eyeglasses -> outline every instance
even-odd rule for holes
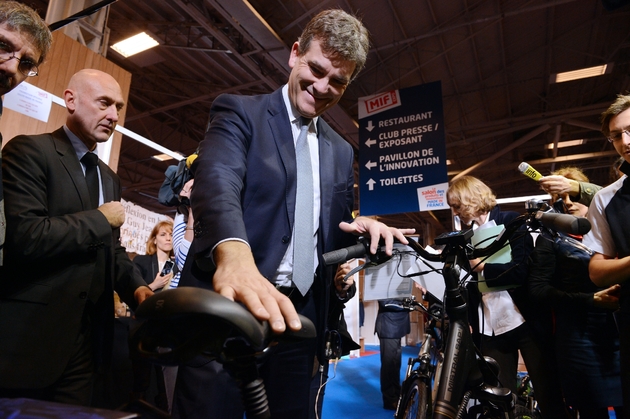
[[[626,127],[626,128],[619,132],[610,132],[608,138],[607,136],[607,140],[611,143],[613,143],[621,139],[624,133],[629,136],[630,136],[630,127]]]
[[[26,59],[22,59],[15,56],[15,52],[12,47],[7,44],[3,42],[0,42],[0,64],[10,60],[14,58],[18,61],[18,70],[24,75],[28,77],[37,76],[38,74],[38,68],[36,64],[30,60]]]

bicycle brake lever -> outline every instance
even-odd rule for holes
[[[379,245],[375,254],[367,253],[366,256],[366,266],[376,266],[386,262],[391,259],[393,255],[387,255],[382,249],[383,247]]]
[[[473,255],[474,248],[471,243],[467,243],[464,247],[467,259],[471,259]]]

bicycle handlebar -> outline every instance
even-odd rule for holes
[[[503,231],[486,247],[473,248],[468,242],[473,233],[472,230],[457,231],[443,234],[439,236],[435,240],[437,244],[444,244],[448,247],[455,247],[466,252],[469,259],[481,258],[492,255],[501,249],[514,234],[518,230],[524,225],[528,225],[533,231],[537,231],[546,229],[564,233],[582,235],[590,231],[591,226],[589,221],[585,218],[576,217],[568,214],[540,211],[531,211],[519,216],[506,225]],[[350,259],[364,257],[368,258],[373,265],[381,263],[389,259],[379,244],[376,255],[369,254],[369,239],[362,237],[359,243],[351,246],[326,253],[322,256],[326,265],[331,265],[344,262]],[[408,237],[409,246],[422,258],[428,261],[439,262],[444,262],[448,251],[437,254],[430,253],[422,246],[413,239]]]
[[[326,265],[331,265],[341,263],[354,258],[361,258],[368,254],[369,248],[363,240],[358,243],[354,245],[344,248],[332,251],[324,254],[323,258]]]

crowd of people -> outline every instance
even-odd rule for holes
[[[208,128],[195,161],[194,177],[179,193],[186,203],[174,220],[157,223],[148,240],[146,254],[131,260],[120,243],[120,228],[125,218],[119,177],[93,153],[97,144],[109,140],[125,105],[119,83],[106,72],[85,68],[72,76],[63,95],[67,111],[66,124],[51,133],[15,136],[3,149],[0,212],[0,398],[22,397],[90,406],[96,373],[108,368],[112,347],[115,292],[133,310],[146,298],[165,289],[187,286],[209,289],[243,304],[258,320],[266,320],[275,333],[302,328],[298,313],[314,322],[318,340],[273,349],[260,368],[273,418],[316,418],[321,414],[322,388],[329,375],[325,338],[330,332],[343,333],[343,306],[356,292],[356,284],[344,279],[349,267],[325,267],[321,254],[355,243],[357,234],[370,236],[372,253],[381,239],[390,255],[395,239],[404,244],[415,229],[394,229],[370,217],[354,217],[354,159],[352,147],[320,117],[337,103],[365,63],[369,49],[368,31],[358,19],[342,10],[325,10],[314,17],[290,49],[288,82],[273,93],[253,96],[221,95],[212,104]],[[554,241],[524,233],[510,241],[511,261],[502,263],[470,259],[470,270],[479,276],[468,284],[471,329],[480,351],[499,362],[501,383],[515,392],[519,353],[523,355],[544,418],[569,418],[576,409],[584,419],[606,417],[610,405],[624,418],[624,399],[630,406],[630,240],[630,222],[625,215],[630,203],[630,170],[630,96],[620,95],[602,117],[602,131],[622,158],[619,178],[602,190],[575,167],[562,169],[540,180],[541,187],[550,194],[554,207],[573,215],[588,218],[593,228],[584,238],[565,235]],[[244,410],[237,383],[218,362],[199,357],[175,369],[155,369],[159,382],[157,405],[179,419],[242,418]],[[8,92],[29,76],[35,75],[50,49],[52,37],[45,23],[33,10],[15,1],[0,1],[0,95]],[[465,175],[450,182],[446,201],[465,227],[476,229],[508,223],[518,214],[501,210],[491,189],[480,179]],[[409,332],[408,313],[391,311],[383,302],[377,330],[385,356],[381,379],[385,408],[394,408],[399,391],[400,337]],[[135,357],[133,397],[145,398],[152,366]]]

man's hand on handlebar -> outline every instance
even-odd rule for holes
[[[409,244],[405,236],[411,234],[415,233],[415,229],[399,229],[388,226],[376,220],[366,217],[359,216],[351,223],[341,222],[339,226],[341,230],[348,233],[352,233],[356,235],[362,235],[369,234],[370,238],[370,253],[375,254],[379,244],[380,238],[384,239],[385,247],[385,252],[388,256],[392,256],[393,243],[395,237],[401,244]]]
[[[255,264],[250,248],[245,243],[238,241],[227,241],[218,245],[214,251],[214,259],[217,269],[213,277],[214,291],[231,300],[244,303],[248,310],[259,320],[267,320],[275,333],[283,333],[286,329],[286,323],[293,330],[298,331],[302,327],[297,313],[290,299],[276,289],[266,278],[262,276]]]

